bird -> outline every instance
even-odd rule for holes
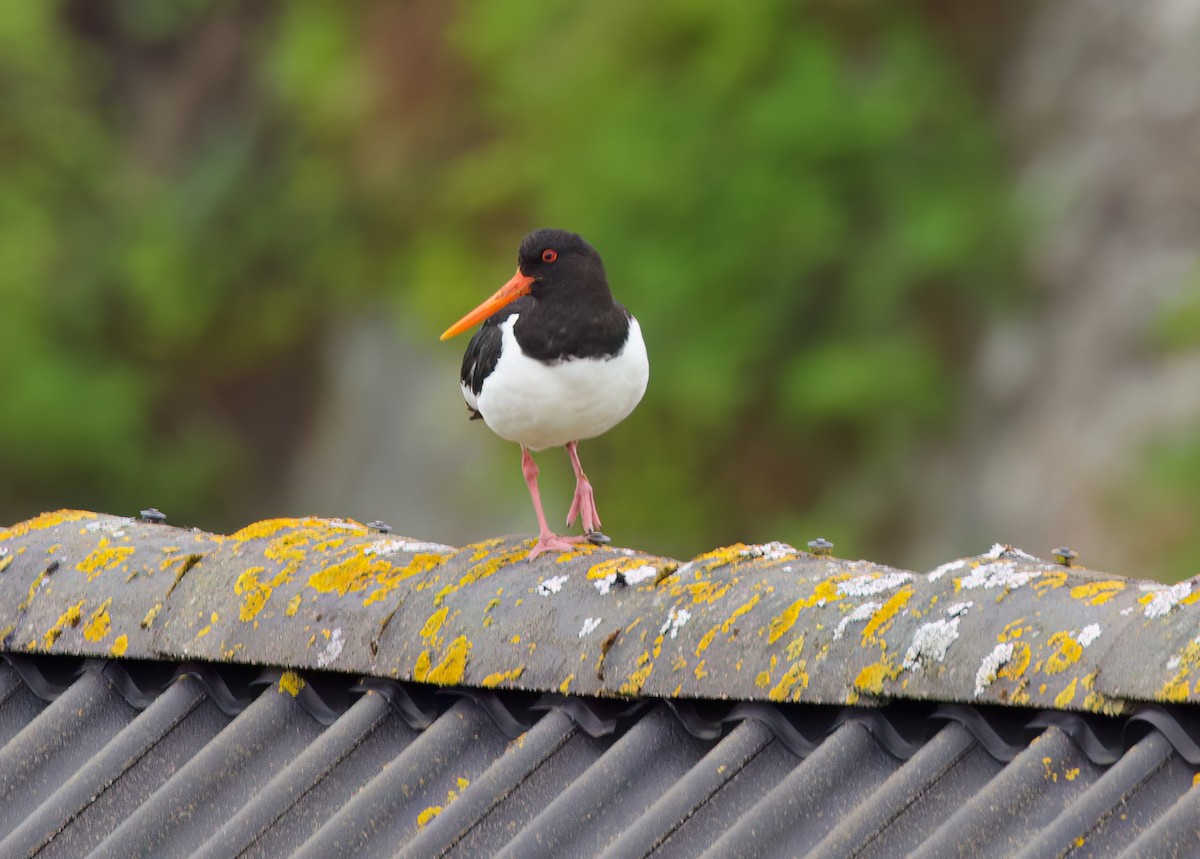
[[[528,556],[531,560],[546,552],[572,552],[582,542],[607,543],[595,503],[594,492],[578,458],[578,442],[604,434],[628,416],[641,401],[649,380],[648,356],[639,323],[630,312],[613,298],[600,254],[578,234],[560,229],[538,229],[526,235],[519,246],[517,271],[498,291],[443,332],[442,342],[482,323],[467,345],[460,374],[461,388],[471,419],[481,419],[497,435],[522,447],[522,471],[538,521],[539,535]],[[566,520],[569,528],[578,515],[585,533],[581,536],[556,535],[547,523],[538,486],[538,468],[531,452],[565,446],[575,475],[575,493]]]

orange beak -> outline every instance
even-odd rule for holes
[[[501,309],[522,296],[529,294],[535,279],[524,275],[519,268],[513,277],[493,295],[449,328],[440,336],[440,340],[444,341],[459,334],[490,317]]]

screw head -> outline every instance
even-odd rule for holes
[[[389,534],[393,529],[390,525],[380,520],[375,520],[368,523],[367,527],[377,531],[383,534]]]
[[[1074,559],[1078,557],[1078,553],[1066,546],[1054,549],[1052,554],[1056,562],[1060,565],[1070,567]]]
[[[822,537],[807,542],[807,547],[812,554],[819,556],[831,556],[835,544]]]
[[[155,524],[160,524],[166,521],[167,516],[156,508],[151,507],[140,511],[140,517],[143,521]]]

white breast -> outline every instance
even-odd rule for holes
[[[648,360],[638,321],[631,320],[629,335],[621,351],[609,359],[581,358],[547,364],[523,355],[512,330],[519,315],[513,315],[501,323],[502,351],[495,369],[484,381],[477,397],[464,388],[464,396],[497,435],[535,450],[557,446],[602,434],[627,417],[642,398],[648,382]]]

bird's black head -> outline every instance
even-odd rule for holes
[[[574,290],[594,288],[607,290],[607,282],[602,261],[596,250],[579,235],[565,230],[545,228],[531,232],[521,242],[518,257],[518,266],[521,273],[534,279],[531,291],[535,298],[543,297],[559,286],[570,286]]]

